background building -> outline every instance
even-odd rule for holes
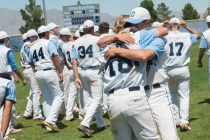
[[[77,5],[65,6],[63,6],[64,25],[66,27],[73,30],[77,30],[78,29],[80,25],[84,23],[84,21],[89,20],[93,20],[96,26],[100,24],[100,5],[98,4],[90,4],[80,5],[82,4],[78,1]]]

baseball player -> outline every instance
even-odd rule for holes
[[[209,86],[210,84],[210,50],[209,48],[210,42],[209,38],[210,34],[210,16],[207,16],[206,19],[207,25],[209,29],[208,29],[204,32],[203,33],[202,38],[201,36],[200,47],[198,62],[198,67],[201,68],[203,67],[202,60],[203,57],[205,52],[205,50],[208,56],[209,73]]]
[[[3,103],[4,107],[3,114],[2,114],[1,133],[2,137],[4,138],[6,132],[10,121],[10,117],[13,104],[16,103],[16,91],[14,83],[11,78],[10,72],[9,74],[8,71],[11,68],[14,73],[22,80],[24,86],[25,84],[26,86],[27,82],[19,71],[16,63],[14,58],[14,54],[12,50],[9,47],[9,37],[6,32],[2,31],[0,31],[0,98],[1,106]]]
[[[84,133],[87,137],[91,137],[91,134],[89,129],[90,123],[96,111],[96,116],[95,114],[97,125],[97,127],[101,130],[105,129],[106,127],[105,123],[102,116],[101,110],[99,106],[102,96],[102,85],[101,76],[97,73],[99,73],[99,68],[100,64],[96,58],[96,54],[100,51],[100,48],[96,44],[99,39],[99,37],[93,36],[94,32],[94,25],[93,21],[89,20],[86,20],[83,25],[84,35],[75,41],[75,45],[74,46],[77,52],[78,56],[78,63],[79,67],[81,68],[80,73],[82,83],[83,93],[83,95],[86,91],[91,99],[88,106],[86,114],[83,119],[78,128],[80,131]],[[75,69],[77,69],[77,65],[74,64],[77,63],[77,62],[74,58],[72,61],[75,77],[78,77],[76,72],[75,74]]]
[[[196,31],[187,26],[185,22],[181,22],[178,18],[175,17],[170,19],[170,25],[171,29],[169,33],[165,38],[167,39],[167,43],[165,47],[165,54],[164,58],[165,60],[165,64],[167,68],[167,73],[169,77],[169,86],[170,94],[172,99],[172,103],[173,111],[177,127],[179,125],[181,130],[185,130],[187,131],[191,129],[189,126],[189,93],[190,93],[189,89],[190,75],[188,65],[190,61],[190,54],[189,50],[192,45],[196,43],[199,38],[201,37],[199,33]],[[181,26],[191,33],[187,33],[181,32],[179,31],[180,27]],[[180,98],[180,110],[179,112],[178,105],[178,94]]]
[[[36,31],[33,29],[32,29],[28,31],[26,35],[27,35],[26,41],[21,49],[20,54],[24,70],[23,72],[25,77],[27,78],[29,83],[30,89],[30,93],[28,101],[26,108],[26,109],[23,116],[27,118],[30,118],[31,116],[31,108],[33,108],[33,119],[36,120],[42,120],[44,119],[41,112],[40,105],[40,100],[41,92],[40,92],[38,84],[35,77],[35,74],[30,64],[29,63],[30,61],[28,57],[30,52],[30,50],[28,47],[29,44],[32,43],[38,39],[38,35]]]
[[[160,139],[155,123],[153,119],[152,112],[148,103],[146,94],[144,88],[146,84],[147,78],[147,61],[154,57],[160,58],[158,57],[164,52],[164,42],[160,38],[156,38],[157,34],[155,30],[142,30],[134,34],[135,41],[135,45],[131,45],[119,44],[120,48],[110,47],[104,54],[105,58],[109,58],[109,59],[106,65],[107,67],[104,76],[104,89],[109,95],[108,97],[109,115],[111,123],[111,128],[114,139],[118,140],[137,139]],[[150,18],[150,13],[145,9],[141,7],[134,9],[131,13],[130,19],[128,21],[136,25],[140,29],[148,25]],[[116,34],[118,35],[106,36],[97,42],[102,48],[105,44],[99,41],[101,41],[108,43],[119,40],[128,43],[132,42],[132,39],[123,34]],[[144,48],[140,46],[147,46]],[[146,121],[149,119],[151,121]]]
[[[61,66],[59,62],[58,56],[57,49],[54,43],[48,40],[49,38],[49,30],[50,29],[45,26],[41,26],[38,30],[38,35],[40,39],[34,42],[32,46],[30,48],[30,57],[31,62],[33,62],[35,69],[35,75],[41,90],[42,94],[44,98],[43,108],[46,119],[43,123],[49,131],[59,131],[59,129],[57,125],[56,124],[58,118],[59,110],[64,99],[64,95],[62,91],[61,92],[60,83],[58,83],[63,81],[63,75]]]

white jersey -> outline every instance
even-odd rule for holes
[[[52,68],[50,69],[55,69],[55,68],[51,59],[50,55],[48,51],[48,48],[49,40],[44,39],[40,39],[36,41],[35,41],[31,48],[30,49],[30,55],[32,56],[33,62],[35,66],[35,70],[42,70]]]
[[[0,73],[4,73],[12,71],[11,70],[11,68],[9,64],[7,55],[9,51],[13,51],[11,49],[6,47],[7,46],[0,46]]]
[[[165,46],[165,53],[163,57],[166,59],[165,64],[167,67],[170,66],[180,67],[188,65],[190,61],[190,53],[189,49],[192,45],[192,42],[190,37],[190,33],[184,33],[177,31],[170,31],[168,35],[165,37],[167,40],[167,44]]]
[[[203,31],[203,35],[207,42],[208,47],[207,50],[206,50],[208,55],[210,55],[210,29],[206,30],[204,33]]]
[[[21,60],[24,68],[31,68],[31,65],[29,64],[30,60],[24,49],[26,47],[28,47],[26,46],[30,44],[30,42],[25,42],[22,47],[20,51]]]
[[[64,64],[63,58],[62,54],[63,56],[62,52],[62,48],[65,43],[65,41],[64,43],[61,39],[60,41],[59,39],[58,44],[57,50],[58,54],[59,62],[62,64]]]
[[[68,66],[71,68],[72,68],[71,59],[72,48],[74,47],[74,42],[67,42],[69,43],[65,43],[63,46],[62,51],[65,56],[66,61]]]
[[[119,89],[121,89],[136,86],[145,86],[147,77],[146,74],[146,70],[147,62],[139,62],[130,60],[125,58],[119,57],[113,57],[115,58],[111,58],[106,64],[105,67],[105,71],[103,79],[104,85],[104,92],[107,93],[114,89],[114,90]],[[101,57],[98,58],[100,62],[104,63],[105,62],[106,62],[104,58],[103,60],[104,52],[109,48],[107,48],[102,52],[100,53]],[[130,49],[140,49],[140,46],[136,44],[137,45],[133,45],[127,46]]]
[[[79,38],[75,41],[75,48],[77,52],[78,56],[79,67],[92,67],[99,66],[100,64],[98,60],[96,59],[96,55],[100,52],[100,48],[97,46],[97,42],[100,38],[99,37],[88,34],[86,35],[85,35]]]

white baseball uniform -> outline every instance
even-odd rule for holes
[[[109,59],[106,65],[106,70],[104,76],[104,89],[106,93],[109,93],[108,100],[109,112],[109,116],[111,123],[111,128],[113,136],[115,140],[120,140],[149,139],[160,139],[152,114],[152,112],[148,103],[148,99],[145,92],[144,87],[147,81],[147,62],[142,62],[134,61],[121,57],[116,56],[110,59]],[[156,39],[156,35],[154,31],[148,30],[143,30],[136,33],[134,37],[136,41],[135,45],[126,46],[124,44],[120,47],[125,48],[139,50],[144,48],[139,45],[143,44],[145,45],[144,49],[148,49],[153,51],[159,56],[163,51],[163,44],[161,39]],[[158,42],[155,44],[148,46],[154,39]],[[101,63],[103,60],[98,59]],[[105,49],[103,52],[107,51]]]
[[[24,116],[27,117],[31,116],[32,111],[31,110],[32,108],[33,112],[33,119],[38,119],[43,117],[41,112],[40,105],[40,99],[41,93],[39,87],[39,86],[35,77],[35,74],[30,64],[29,65],[30,60],[29,60],[27,52],[25,51],[25,47],[31,43],[29,42],[25,42],[22,47],[20,53],[21,59],[23,66],[24,70],[23,73],[24,75],[27,79],[29,84],[30,90],[29,99],[27,103],[26,109],[24,113]],[[29,48],[27,49],[28,53],[29,53]]]
[[[88,93],[90,97],[90,99],[86,114],[81,124],[82,125],[89,127],[94,114],[95,114],[95,110],[97,115],[95,115],[97,124],[97,127],[100,128],[105,126],[105,123],[102,116],[100,107],[99,106],[102,96],[102,85],[101,76],[97,73],[99,73],[99,68],[100,64],[96,58],[97,53],[99,53],[100,49],[97,45],[97,42],[100,38],[89,34],[86,34],[75,41],[75,48],[77,52],[78,56],[78,62],[80,69],[81,67],[80,74],[83,90],[83,94]],[[87,103],[84,104],[87,105]]]
[[[58,118],[59,110],[64,99],[64,95],[60,87],[59,78],[52,61],[51,58],[54,55],[58,55],[56,46],[50,41],[45,39],[40,39],[36,41],[35,41],[33,45],[31,46],[30,51],[30,58],[33,62],[35,66],[35,75],[40,87],[42,94],[44,98],[43,108],[44,114],[46,118],[46,121],[50,123],[55,124]]]
[[[190,61],[190,54],[189,50],[191,46],[197,42],[197,36],[194,34],[187,33],[183,33],[178,31],[170,31],[168,35],[165,38],[167,39],[167,43],[165,47],[165,54],[164,59],[166,59],[165,64],[167,68],[167,73],[169,77],[169,86],[170,94],[172,99],[172,103],[173,111],[175,119],[176,122],[187,123],[189,123],[189,93],[190,93],[189,89],[190,75],[188,65]],[[180,110],[179,112],[178,105],[178,94],[180,97]]]

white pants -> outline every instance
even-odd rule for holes
[[[188,66],[185,66],[180,68],[170,67],[167,68],[167,72],[169,77],[169,82],[168,80],[170,93],[172,99],[172,103],[173,111],[175,119],[176,122],[189,123],[189,100],[190,96],[189,95],[190,91],[189,87],[190,79],[190,75]],[[179,104],[178,97],[180,97],[180,102]],[[179,109],[180,107],[180,111]]]
[[[178,136],[177,135],[175,121],[173,115],[171,100],[169,93],[168,86],[166,82],[164,82],[159,85],[162,86],[158,88],[154,88],[152,85],[146,92],[148,99],[148,101],[152,111],[154,119],[157,124],[160,135],[162,140],[178,140]]]
[[[95,118],[96,117],[97,126],[98,128],[106,126],[102,116],[101,109],[99,106],[102,96],[102,83],[101,76],[98,74],[99,70],[98,68],[81,68],[80,73],[83,89],[83,93],[85,92],[89,93],[91,100],[87,108],[87,111],[85,116],[82,122],[81,121],[81,125],[83,125],[87,127],[90,127],[90,123],[96,111],[97,116],[96,114]]]
[[[33,72],[32,68],[28,68],[30,69],[25,69],[23,72],[24,76],[27,78],[30,89],[30,91],[29,98],[27,103],[25,113],[24,111],[24,116],[30,116],[31,114],[31,110],[33,107],[33,117],[34,119],[42,117],[42,115],[40,107],[40,99],[41,93],[39,87],[39,86],[35,77],[35,73]]]
[[[61,90],[59,82],[59,78],[56,71],[54,70],[50,70],[46,71],[37,71],[35,74],[38,82],[40,86],[41,91],[44,98],[43,107],[44,112],[46,119],[47,122],[52,123],[56,123],[56,121],[57,121],[60,108],[64,100],[64,95],[62,91]]]
[[[159,140],[160,138],[159,133],[158,135],[157,127],[154,121],[150,107],[147,100],[146,93],[144,93],[144,87],[140,87],[142,91],[138,90],[139,91],[133,91],[129,92],[128,88],[116,90],[114,93],[109,95],[108,98],[108,106],[109,116],[111,124],[111,129],[114,140]]]

